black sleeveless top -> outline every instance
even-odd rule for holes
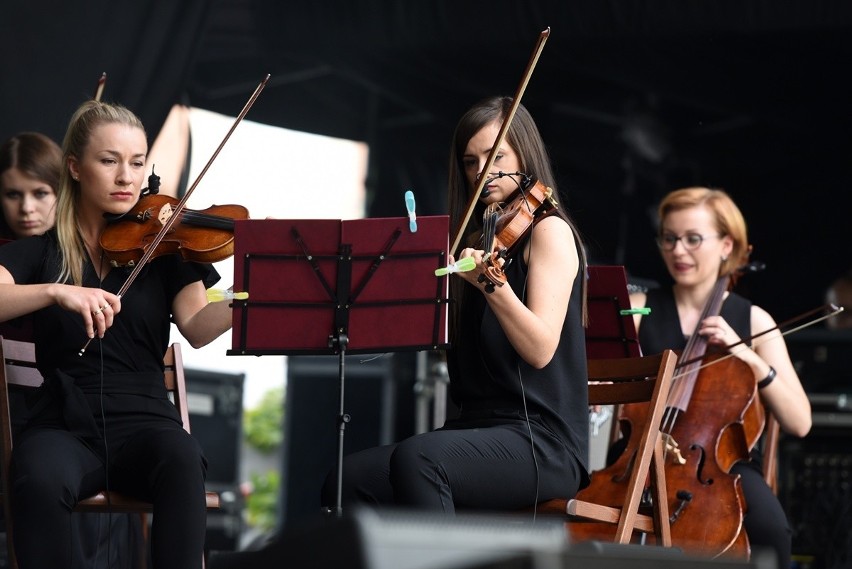
[[[682,332],[672,288],[651,290],[647,294],[646,307],[652,308],[650,314],[643,316],[639,331],[639,342],[644,354],[655,354],[667,349],[681,350],[685,347],[687,339]],[[742,338],[751,337],[751,302],[736,293],[730,293],[723,303],[720,314],[737,334]],[[748,464],[759,470],[762,461],[761,442],[752,450]]]
[[[640,345],[644,354],[656,354],[668,349],[680,350],[685,347],[687,340],[682,331],[672,288],[650,290],[647,294],[646,307],[651,309],[650,314],[642,317],[638,335]],[[734,293],[730,293],[723,303],[720,314],[737,334],[742,338],[751,337],[751,323],[750,319],[752,303],[743,297]]]
[[[585,331],[582,322],[582,271],[577,272],[558,346],[552,360],[542,369],[536,369],[527,364],[515,351],[483,295],[479,291],[466,295],[456,342],[447,356],[451,396],[460,409],[462,422],[466,413],[497,411],[502,417],[508,411],[523,413],[525,395],[530,421],[555,435],[584,469],[588,470],[588,405]],[[519,296],[523,295],[528,269],[520,253],[504,269],[509,283]]]

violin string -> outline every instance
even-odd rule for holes
[[[234,224],[234,218],[209,214],[187,209],[182,214],[181,220],[183,223],[200,225],[209,228],[218,229],[233,230]]]
[[[690,379],[674,382],[675,377],[672,378],[673,383],[667,399],[667,409],[666,416],[668,428],[673,430],[679,416],[679,413],[668,413],[671,408],[685,411],[688,407],[695,385],[695,380],[700,368],[695,366],[686,366],[686,370],[676,377],[686,377]],[[703,322],[708,316],[720,313],[724,295],[728,288],[729,276],[725,275],[718,278],[714,285],[709,297],[702,310],[698,323]],[[692,358],[696,355],[701,358],[705,355],[707,347],[707,339],[698,333],[698,324],[694,332],[689,336],[681,358]],[[671,430],[666,432],[671,435]]]

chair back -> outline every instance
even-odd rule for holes
[[[168,392],[180,415],[183,424],[183,428],[189,433],[191,432],[190,426],[186,387],[186,382],[184,372],[181,347],[180,343],[173,343],[168,348],[164,356],[164,373],[165,385]]]
[[[608,359],[592,359],[588,361],[589,405],[617,405],[648,402],[648,409],[644,424],[635,426],[639,429],[635,456],[630,462],[630,475],[626,485],[614,486],[613,477],[606,471],[593,472],[591,484],[571,499],[555,499],[538,505],[540,512],[568,514],[571,538],[580,541],[588,539],[603,539],[602,532],[619,543],[628,543],[634,531],[654,534],[660,544],[669,546],[671,542],[663,459],[663,441],[660,427],[677,360],[676,354],[669,349],[659,354],[635,357]],[[651,515],[639,514],[639,508],[646,481],[650,482],[653,510]],[[574,523],[582,520],[594,521],[599,523]]]
[[[2,455],[0,455],[0,489],[6,529],[9,567],[17,567],[14,551],[11,518],[11,505],[8,499],[10,488],[10,466],[13,443],[13,429],[10,399],[10,394],[16,391],[32,390],[43,384],[43,378],[36,367],[34,343],[5,339],[0,336],[0,433],[2,433]]]

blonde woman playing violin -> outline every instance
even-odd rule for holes
[[[110,267],[97,240],[106,223],[104,214],[123,214],[138,201],[146,165],[147,141],[141,121],[125,107],[88,100],[73,114],[64,142],[55,229],[42,235],[19,240],[0,247],[0,322],[32,312],[37,358],[45,384],[28,424],[16,441],[12,458],[15,548],[21,569],[72,567],[70,517],[77,500],[106,487],[152,501],[155,513],[152,531],[152,559],[155,569],[201,567],[206,522],[205,487],[206,460],[196,440],[184,431],[174,406],[166,397],[163,379],[163,355],[169,343],[169,330],[172,319],[194,347],[205,345],[230,328],[231,316],[227,303],[207,304],[205,289],[218,278],[211,266],[183,262],[174,255],[159,257],[148,264],[122,299],[115,294],[125,279],[127,271]],[[78,353],[88,339],[94,339],[82,355]]]

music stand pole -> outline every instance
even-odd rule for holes
[[[342,497],[343,475],[344,443],[345,430],[346,424],[350,421],[350,417],[345,411],[344,396],[345,398],[345,355],[348,338],[346,334],[340,333],[332,341],[339,349],[339,404],[338,427],[337,467],[336,482],[336,494],[335,517],[342,517]]]

